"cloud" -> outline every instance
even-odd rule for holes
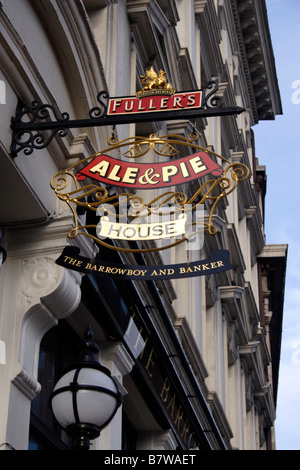
[[[275,422],[276,442],[276,446],[277,450],[300,450],[300,435],[298,432],[298,424],[300,420],[300,407],[294,405],[299,403],[300,389],[300,378],[299,343],[297,343],[293,349],[293,343],[291,343],[289,348],[290,354],[290,361],[280,368],[280,374],[277,407],[277,417]]]

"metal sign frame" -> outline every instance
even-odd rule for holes
[[[241,113],[245,110],[240,107],[224,107],[223,98],[216,95],[219,87],[217,82],[212,80],[202,90],[194,90],[194,93],[201,92],[201,104],[197,107],[185,107],[171,110],[167,109],[148,112],[140,111],[135,113],[129,112],[126,114],[108,114],[109,104],[111,100],[119,100],[126,97],[110,98],[107,91],[101,91],[97,96],[98,106],[91,108],[89,112],[89,117],[84,119],[72,120],[67,112],[61,113],[53,106],[49,104],[43,104],[38,101],[33,101],[30,106],[26,105],[22,100],[19,100],[16,111],[16,115],[11,119],[12,138],[10,152],[13,158],[17,157],[20,151],[24,151],[25,155],[29,155],[35,150],[46,148],[55,136],[64,137],[67,135],[67,130],[73,128],[83,128],[124,124],[144,122],[153,122],[162,120],[166,121],[170,120],[187,119],[194,120],[198,118],[204,118],[216,116],[221,116],[236,115]],[[127,97],[127,99],[140,99],[137,97]],[[162,95],[163,91],[157,90]],[[182,94],[192,92],[182,92]]]

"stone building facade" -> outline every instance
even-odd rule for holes
[[[266,245],[264,233],[264,200],[266,192],[266,169],[256,155],[253,126],[263,120],[272,120],[282,112],[265,2],[260,0],[0,0],[0,7],[0,159],[1,163],[0,208],[1,245],[7,256],[0,268],[0,395],[0,449],[65,449],[70,444],[54,422],[46,402],[60,373],[73,354],[77,338],[82,337],[87,324],[91,324],[100,349],[100,362],[109,368],[124,392],[124,401],[113,421],[93,443],[92,449],[201,450],[262,450],[275,448],[275,423],[287,245]],[[213,217],[216,235],[205,234],[202,249],[189,251],[183,243],[166,251],[118,252],[97,246],[88,236],[70,239],[67,235],[74,226],[74,218],[67,205],[57,197],[49,182],[54,175],[107,147],[112,136],[120,142],[128,137],[177,135],[187,139],[196,130],[198,134],[197,145],[234,163],[243,163],[250,171],[250,176],[220,202]],[[238,114],[151,121],[102,126],[68,128],[63,136],[59,133],[35,140],[33,148],[22,146],[28,137],[25,133],[17,144],[12,144],[11,120],[22,107],[36,102],[50,105],[59,113],[67,112],[75,121],[88,117],[91,109],[98,105],[97,94],[105,89],[111,97],[133,96],[143,86],[141,78],[150,67],[165,71],[169,82],[179,91],[204,90],[211,80],[218,82],[218,95],[227,107],[241,107],[244,111]],[[110,276],[100,278],[58,265],[56,261],[67,245],[80,249],[81,256],[132,265],[159,266],[205,260],[216,250],[228,250],[233,268],[227,271],[209,275],[151,281],[114,279]],[[195,179],[186,191],[193,191],[198,183]],[[156,246],[146,240],[139,247]],[[206,201],[205,212],[211,203]]]

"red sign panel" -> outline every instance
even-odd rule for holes
[[[153,94],[150,96],[146,96],[142,98],[138,98],[134,96],[130,97],[110,98],[108,106],[107,115],[111,115],[134,114],[164,111],[178,111],[186,109],[202,108],[202,91],[192,91],[194,92],[176,93],[170,96],[159,94]]]
[[[88,177],[106,184],[139,189],[149,189],[166,187],[180,184],[188,182],[211,173],[215,176],[220,176],[223,172],[222,167],[212,160],[210,156],[205,152],[202,151],[167,163],[136,163],[121,161],[106,155],[99,155],[77,173],[75,178],[82,180]]]

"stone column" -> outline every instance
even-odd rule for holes
[[[66,235],[72,222],[68,216],[62,216],[41,225],[10,230],[7,235],[8,249],[8,257],[1,271],[0,300],[0,322],[1,340],[5,343],[6,353],[6,359],[5,364],[0,364],[0,413],[1,417],[0,426],[0,444],[7,442],[17,450],[28,449],[28,439],[31,401],[41,389],[37,379],[40,342],[44,334],[61,319],[66,318],[78,307],[81,297],[81,274],[58,266],[55,261],[61,253],[63,248],[67,244]]]
[[[108,343],[100,345],[100,351],[101,355],[100,360],[101,364],[109,369],[113,377],[117,380],[121,392],[124,396],[128,393],[123,385],[123,377],[131,372],[134,365],[134,362],[124,345],[117,343]],[[110,424],[102,430],[100,437],[96,440],[94,442],[90,450],[121,450],[122,442],[122,407],[121,405]]]

